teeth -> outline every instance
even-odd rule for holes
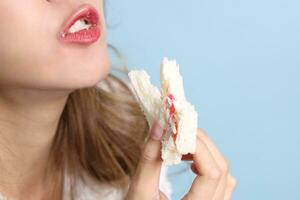
[[[74,33],[84,29],[87,29],[93,25],[89,24],[86,24],[85,20],[83,19],[79,19],[81,20],[78,20],[72,25],[68,31],[68,33]]]

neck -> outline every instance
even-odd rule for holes
[[[17,198],[26,194],[34,194],[33,190],[39,190],[43,184],[43,177],[45,177],[45,171],[51,145],[56,132],[57,126],[69,94],[67,91],[50,91],[22,89],[4,89],[0,88],[0,174],[0,193],[12,196]]]

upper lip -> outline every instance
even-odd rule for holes
[[[91,24],[93,26],[98,25],[99,21],[99,15],[97,10],[92,6],[88,4],[84,4],[80,6],[79,7],[79,8],[75,10],[75,12],[67,19],[63,25],[63,27],[59,33],[66,34],[70,28],[77,20],[82,19],[86,19],[90,25]]]

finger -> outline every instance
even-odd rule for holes
[[[229,171],[229,166],[228,162],[220,152],[216,146],[202,129],[198,129],[197,138],[201,139],[206,145],[212,154],[214,158],[219,166],[221,171],[221,178],[218,186],[215,193],[214,199],[224,199],[225,191],[227,184],[227,178]]]
[[[219,184],[217,187],[214,197],[214,199],[219,200],[224,200],[225,192],[227,184],[227,176],[228,176],[227,174],[225,175],[222,174],[221,177]]]
[[[228,173],[229,171],[229,163],[220,152],[216,146],[212,141],[207,135],[204,130],[200,129],[198,129],[197,136],[199,138],[204,142],[210,151],[217,162],[220,166],[221,169],[223,173]]]
[[[227,186],[225,190],[225,195],[224,200],[230,200],[232,196],[232,194],[237,184],[237,182],[235,178],[230,175],[228,175],[227,182]]]
[[[212,199],[215,193],[217,187],[220,180],[221,173],[219,167],[213,157],[211,153],[203,141],[197,139],[196,151],[193,155],[194,161],[195,166],[199,174],[194,180],[190,189],[183,199]]]
[[[156,194],[159,189],[159,183],[161,167],[162,163],[161,154],[161,139],[163,134],[163,130],[156,121],[152,126],[150,132],[150,136],[146,142],[143,149],[137,168],[136,173],[133,179],[133,184],[136,189],[138,188],[142,190],[139,191],[148,192],[152,193],[147,195]]]
[[[223,177],[222,177],[218,186],[215,193],[214,199],[217,200],[223,200],[225,195],[225,190],[227,186],[227,182],[228,182],[227,178],[228,174],[225,178]],[[195,165],[195,163],[191,164],[191,169],[195,174],[199,175],[199,173]]]

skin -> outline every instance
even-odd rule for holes
[[[202,129],[198,129],[197,134],[196,153],[184,155],[182,158],[183,161],[192,161],[191,170],[197,175],[188,191],[181,200],[230,200],[237,183],[235,178],[229,174],[229,163],[219,151],[211,140]],[[138,165],[136,173],[130,185],[126,200],[168,200],[167,196],[159,190],[160,173],[162,164],[161,153],[161,142],[163,130],[156,121],[151,128],[149,138],[146,142]]]
[[[93,86],[99,81],[106,77],[109,71],[109,63],[103,7],[103,0],[70,1],[62,0],[28,0],[24,1],[16,0],[0,0],[0,22],[1,26],[0,39],[0,145],[0,192],[13,199],[39,199],[44,190],[45,183],[42,178],[44,173],[50,146],[62,112],[69,94],[76,89]],[[57,34],[64,23],[82,3],[88,3],[94,6],[99,11],[102,35],[97,42],[87,46],[75,44],[64,44],[57,39]]]
[[[93,86],[106,77],[109,71],[109,61],[106,37],[106,32],[103,8],[103,0],[83,0],[79,1],[53,0],[0,0],[0,22],[1,26],[0,39],[0,162],[0,192],[11,199],[41,199],[46,185],[44,178],[46,165],[51,143],[55,134],[59,119],[69,95],[73,90]],[[195,199],[212,200],[217,193],[220,197],[214,199],[229,199],[235,184],[234,178],[228,175],[228,170],[223,170],[222,165],[227,169],[222,156],[204,134],[199,134],[197,154],[192,157],[187,157],[188,160],[194,160],[194,166],[193,171],[199,173],[199,178],[195,180],[186,199]],[[140,199],[144,200],[151,199],[165,199],[164,193],[159,192],[158,185],[161,162],[159,158],[160,144],[158,137],[152,137],[146,143],[136,175],[132,182],[126,200]],[[99,11],[102,34],[98,41],[88,46],[73,44],[64,44],[57,40],[57,34],[64,22],[82,3],[89,3]],[[158,127],[151,129],[151,133],[158,133]],[[217,185],[221,185],[219,192],[215,192]]]

